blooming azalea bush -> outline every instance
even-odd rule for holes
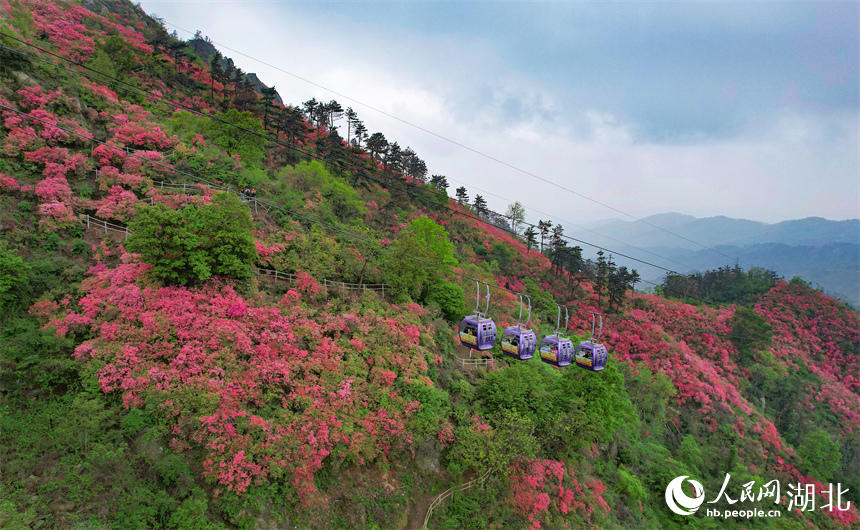
[[[101,391],[118,396],[126,407],[151,409],[171,433],[170,448],[179,452],[194,450],[202,452],[204,477],[229,491],[242,493],[252,486],[279,479],[293,485],[299,500],[307,503],[315,490],[313,477],[327,457],[360,463],[386,459],[396,450],[411,450],[410,418],[421,408],[421,403],[402,398],[397,382],[431,384],[426,375],[428,353],[419,340],[422,329],[410,311],[382,312],[349,308],[340,316],[318,310],[303,302],[303,295],[292,291],[278,304],[259,298],[241,298],[232,287],[212,284],[200,290],[157,286],[148,276],[149,266],[127,254],[118,268],[95,267],[82,286],[84,294],[77,310],[56,312],[51,321],[60,334],[87,327],[94,335],[75,349],[75,357],[86,362]],[[312,292],[312,278],[305,278],[300,292]],[[381,386],[376,380],[390,378],[391,382]]]
[[[599,521],[610,512],[610,507],[603,498],[606,488],[600,480],[588,480],[586,484],[580,483],[569,468],[563,462],[552,460],[524,459],[515,463],[515,471],[508,479],[510,490],[509,502],[513,504],[521,515],[527,518],[532,530],[540,529],[543,522],[552,522],[554,517],[568,521],[573,520],[581,524],[593,524]],[[570,515],[574,517],[558,517]]]

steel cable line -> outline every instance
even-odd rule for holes
[[[167,103],[176,107],[182,108],[198,115],[201,115],[252,134],[262,137],[279,145],[295,150],[308,156],[320,160],[330,160],[330,159],[317,154],[308,152],[267,136],[260,133],[237,125],[215,117],[206,115],[206,114],[189,107],[187,107],[179,103],[156,97],[150,94],[145,93],[133,88],[126,87],[107,82],[103,80],[98,81],[124,90],[134,92],[146,97]],[[650,263],[640,259],[629,256],[619,252],[615,252],[610,249],[598,246],[588,242],[567,236],[563,236],[565,239],[577,242],[615,254],[665,271],[673,273],[680,274],[676,271]],[[65,58],[54,53],[12,36],[0,32],[2,36],[7,37],[59,58],[77,65],[81,67],[97,73],[102,76],[121,82],[121,81],[77,62]],[[473,216],[461,211],[453,209],[447,206],[442,206],[446,209],[452,212],[474,220],[476,220],[500,230],[516,235],[519,235],[517,233],[511,230],[507,230],[483,219],[482,218]],[[261,204],[265,204],[287,213],[329,227],[337,231],[348,234],[363,240],[361,237],[323,223],[300,215],[285,209],[277,205],[266,203],[259,201]],[[40,58],[30,56],[18,50],[16,50],[0,45],[0,48],[2,48],[27,57],[33,59],[41,61],[53,66],[59,68],[93,79],[93,77],[87,75],[55,64]],[[639,248],[603,235],[583,227],[579,227],[573,223],[568,223],[580,228],[617,242],[621,244],[627,245],[637,249],[638,250],[654,255],[663,259],[677,263],[686,267],[694,268],[679,262],[669,259]],[[180,171],[170,167],[166,166],[170,169],[184,174],[196,180],[204,181],[211,184],[211,182]],[[686,294],[683,294],[685,298],[696,300],[705,303],[709,303],[708,301],[697,297]],[[474,188],[504,200],[510,200],[488,191],[482,190],[479,188]],[[382,185],[384,184],[390,186],[392,183],[383,183],[376,179],[370,178],[365,174],[362,176]],[[449,269],[448,271],[474,281],[480,281]],[[366,168],[347,161],[346,164],[360,169],[365,170]],[[494,288],[517,294],[513,291],[493,285]],[[661,286],[658,284],[645,280],[639,280],[645,283],[655,286]],[[531,223],[522,223],[535,229],[537,226]],[[451,180],[465,184],[469,184],[452,178]],[[545,215],[549,215],[532,208],[528,208],[539,213],[543,213]],[[424,262],[438,268],[439,267],[429,262]],[[412,256],[407,256],[422,261],[420,258],[416,258]],[[568,222],[566,221],[555,218],[557,221]],[[380,246],[380,245],[368,240],[371,243]],[[155,162],[144,158],[154,164]],[[342,96],[351,100],[353,100],[346,96]],[[217,187],[222,187],[214,184],[213,185]],[[105,143],[110,147],[115,147]],[[55,125],[51,124],[56,127],[61,128]],[[75,131],[67,131],[73,133]],[[363,105],[363,103],[359,102],[358,103]],[[676,292],[680,295],[682,293]],[[230,48],[224,47],[235,51]],[[245,55],[240,52],[236,52]],[[555,217],[551,216],[549,217],[553,218]]]
[[[553,220],[566,224],[591,233],[609,240],[632,248],[639,251],[693,270],[697,270],[697,268],[677,261],[633,245],[599,233],[595,231],[576,224],[567,220],[559,218],[551,214],[526,205],[522,205],[527,209]],[[458,180],[454,178],[450,178],[451,181],[471,186],[472,189],[476,190],[511,203],[512,200],[497,194],[497,193],[480,188],[468,183]],[[590,246],[604,250],[609,250],[593,244],[581,241],[565,235],[563,237],[570,240],[584,243]],[[624,256],[639,262],[660,268],[663,268],[653,264],[634,258],[628,256]],[[531,223],[524,222],[523,224],[536,228],[538,226]],[[664,268],[665,271],[679,273],[676,271]],[[621,255],[615,251],[615,254]]]
[[[207,114],[180,103],[176,102],[141,91],[133,87],[125,86],[100,79],[90,75],[61,66],[41,58],[32,56],[17,50],[0,45],[0,49],[4,49],[23,56],[105,84],[109,86],[137,94],[143,97],[156,100],[235,128],[262,138],[315,159],[325,161],[339,160],[301,149],[264,134]],[[604,247],[563,234],[561,238],[579,243],[659,269],[670,273],[681,274],[677,271]],[[434,206],[439,206],[451,212],[483,223],[510,234],[520,236],[516,232],[496,225],[480,217],[443,205],[433,203]],[[49,51],[16,38],[0,32],[0,36],[8,37],[103,76],[123,83],[115,78]],[[601,236],[663,259],[695,270],[695,268],[600,234],[547,214],[552,219],[573,225]],[[394,188],[409,193],[408,188],[392,186],[393,182],[385,182],[372,178],[365,173],[361,176],[377,183],[384,187]],[[343,164],[363,171],[368,171],[365,167],[346,160]],[[424,201],[425,205],[430,206],[429,199],[422,196],[411,197]],[[534,223],[523,222],[523,224],[532,228],[539,228]],[[491,192],[475,188],[491,195],[508,200]],[[533,211],[543,213],[538,210],[528,207]],[[493,212],[501,217],[507,217],[500,214]],[[456,182],[462,182],[452,178]]]
[[[419,130],[516,171],[536,179],[621,214],[625,216],[696,245],[731,259],[740,261],[738,257],[733,257],[717,250],[640,218],[614,207],[542,177],[538,175],[442,135],[426,128],[418,125],[322,85],[247,54],[216,41],[212,41],[212,43],[240,55],[307,83],[322,89]],[[193,32],[162,19],[165,24],[190,34]]]
[[[438,265],[429,261],[395,249],[359,235],[326,223],[322,221],[291,211],[276,204],[255,199],[256,202],[268,208],[280,211],[292,216],[324,227],[374,246],[425,264],[442,271],[473,281],[482,283],[494,289],[517,295],[522,293],[496,285],[490,284],[461,272]],[[241,195],[239,192],[232,190],[214,182],[131,152],[125,149],[94,138],[81,133],[33,116],[8,106],[0,104],[0,109],[5,109],[27,118],[80,137],[91,142],[106,146],[136,158],[197,181],[236,195]],[[619,320],[629,320],[639,322],[635,319],[623,318]],[[706,303],[707,301],[693,297],[689,297]]]
[[[358,240],[423,263],[443,271],[474,281],[484,283],[495,289],[508,292],[512,294],[519,294],[518,292],[496,285],[492,285],[460,272],[436,264],[429,261],[392,248],[367,238],[307,216],[291,211],[276,204],[254,198],[254,200],[265,207],[283,212],[295,217],[330,229]],[[0,109],[6,109],[27,118],[80,137],[95,143],[106,146],[131,156],[192,179],[236,195],[241,195],[240,193],[209,180],[186,172],[128,151],[122,148],[58,125],[4,105],[0,103]]]

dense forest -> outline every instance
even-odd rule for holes
[[[0,524],[4,528],[705,528],[857,528],[860,485],[860,320],[855,310],[816,291],[800,278],[786,282],[768,270],[731,267],[688,276],[671,274],[654,293],[635,292],[638,271],[617,267],[610,252],[588,261],[560,224],[527,222],[519,202],[499,214],[463,186],[449,199],[447,181],[412,149],[367,128],[353,109],[313,99],[295,105],[226,58],[201,33],[185,42],[127,0],[0,0],[0,398]],[[592,312],[603,313],[603,339],[611,358],[601,372],[511,359],[498,346],[481,353],[459,345],[457,324],[476,305],[476,280],[493,287],[488,312],[502,331],[519,320],[521,292],[531,298],[531,325],[542,337],[557,327],[558,306],[568,307],[571,320],[560,324],[575,344],[591,336]],[[675,515],[664,501],[669,482],[683,475],[702,483],[707,501],[694,515]],[[712,510],[777,510],[780,516],[715,518],[706,512]]]

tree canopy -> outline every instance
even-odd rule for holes
[[[153,266],[155,274],[167,285],[190,285],[205,281],[214,276],[248,279],[251,274],[249,266],[256,259],[257,253],[251,233],[253,225],[249,211],[235,195],[220,192],[209,205],[189,205],[176,211],[162,205],[141,208],[130,225],[131,234],[126,245],[130,251],[141,254],[144,262]]]

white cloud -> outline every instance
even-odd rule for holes
[[[350,25],[348,20],[336,17],[324,21],[298,14],[267,18],[268,3],[253,11],[237,5],[217,3],[217,9],[201,12],[198,5],[153,4],[167,20],[185,26],[187,20],[218,41],[519,168],[640,217],[672,210],[699,216],[723,215],[773,221],[817,215],[832,218],[858,217],[858,139],[856,109],[844,112],[785,112],[751,121],[742,134],[726,139],[689,138],[683,143],[655,143],[640,135],[638,125],[610,111],[576,102],[587,111],[569,110],[565,87],[547,85],[509,68],[482,40],[455,34],[427,36],[381,25]],[[315,96],[318,100],[337,99],[344,107],[352,106],[371,129],[414,149],[426,162],[431,172],[447,175],[455,188],[463,181],[473,197],[480,192],[495,210],[505,211],[506,201],[476,190],[480,188],[578,224],[619,214],[379,113],[274,69],[226,51],[245,71],[255,71],[264,82],[275,85],[285,102],[296,104]],[[530,219],[546,218],[545,214],[528,213]]]

